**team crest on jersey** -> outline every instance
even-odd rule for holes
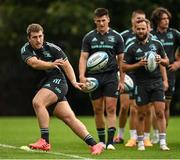
[[[113,42],[115,42],[115,37],[113,36],[108,36],[108,41]]]
[[[152,44],[148,47],[152,50],[150,51],[156,51],[157,49],[155,45],[153,44]]]
[[[173,35],[172,32],[168,32],[167,35],[168,40],[169,39],[173,39]]]
[[[44,50],[43,55],[46,57],[51,57],[51,54],[49,52],[45,51]]]

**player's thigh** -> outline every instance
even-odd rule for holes
[[[123,108],[128,109],[130,104],[129,94],[120,94],[120,104],[121,108]]]
[[[66,118],[71,119],[73,118],[74,120],[75,116],[75,115],[70,106],[68,102],[69,101],[60,101],[62,102],[58,102],[55,107],[54,111],[54,115],[63,120],[68,119]]]
[[[104,108],[105,106],[104,101],[104,97],[100,97],[100,98],[93,100],[92,101],[93,110],[96,112],[98,111],[99,112],[104,112]]]
[[[36,94],[34,98],[33,99],[33,104],[39,104],[46,107],[50,105],[55,103],[56,101],[57,103],[58,98],[56,94],[52,91],[46,88],[41,88]]]

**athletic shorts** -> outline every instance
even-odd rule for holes
[[[50,76],[43,79],[40,84],[40,88],[46,88],[50,90],[56,94],[58,98],[58,102],[62,101],[66,101],[67,100],[66,97],[65,97],[68,91],[68,87],[65,77],[64,77],[57,75],[53,75],[55,76]]]
[[[90,93],[90,98],[93,100],[97,99],[101,97],[113,97],[118,98],[119,94],[118,90],[117,92],[118,84],[117,71],[109,71],[111,72],[107,72],[95,74],[89,75],[89,77],[93,77],[97,79],[99,83],[99,84],[98,88],[94,91]]]
[[[132,89],[134,90],[129,91],[129,97],[131,100],[135,99],[135,94],[134,93],[135,89],[134,91],[135,88]]]
[[[136,85],[135,88],[135,97],[137,105],[139,106],[148,104],[148,103],[157,101],[164,102],[165,98],[165,93],[163,87],[163,83],[158,81],[159,82],[155,82],[149,85]]]

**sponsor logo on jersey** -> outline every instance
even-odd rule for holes
[[[139,47],[136,51],[136,53],[141,53],[142,51]]]
[[[97,40],[97,38],[95,36],[92,40],[92,42],[98,41]]]

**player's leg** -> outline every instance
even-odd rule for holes
[[[169,118],[170,114],[170,109],[171,99],[166,99],[165,102],[165,113],[166,123],[166,127],[168,127]],[[172,98],[172,97],[171,96],[171,98]]]
[[[36,114],[38,121],[41,134],[41,139],[37,141],[38,142],[28,145],[32,148],[35,149],[50,150],[49,137],[49,114],[46,107],[47,107],[56,102],[58,98],[57,99],[57,95],[50,90],[45,88],[43,88],[39,90],[33,99],[32,103],[33,103],[34,110]]]
[[[112,72],[108,72],[104,77],[103,84],[104,82],[103,91],[102,95],[103,94],[106,110],[107,118],[108,136],[107,140],[106,147],[108,150],[113,150],[116,148],[113,145],[113,139],[115,134],[116,128],[116,113],[117,99],[119,96],[119,92],[117,90],[118,86],[118,82],[117,75],[116,71]]]
[[[139,105],[141,106],[137,106],[137,123],[138,123],[137,127],[137,131],[138,139],[137,137],[138,143],[138,150],[145,150],[144,143],[144,123],[146,114],[147,106],[148,105]]]
[[[147,109],[145,120],[144,129],[144,143],[145,147],[149,147],[153,146],[150,140],[150,133],[151,125],[151,121],[152,117],[151,119],[151,114],[153,106],[152,107],[151,103],[149,103]]]
[[[104,99],[102,98],[97,98],[99,99],[92,100],[92,104],[94,113],[95,120],[97,132],[99,140],[99,142],[103,142],[101,143],[106,144],[105,137],[105,123],[104,110],[105,106],[104,108],[105,103],[104,105]]]
[[[108,138],[106,146],[107,146],[107,149],[112,150],[114,150],[115,149],[113,145],[113,138],[115,134],[116,128],[116,112],[117,98],[113,97],[105,97],[105,104],[106,108],[107,120],[108,134]]]
[[[167,148],[166,137],[166,121],[164,112],[165,108],[165,103],[163,102],[154,102],[155,109],[157,120],[157,122],[159,130],[160,147],[163,150],[169,150],[168,146]]]
[[[127,119],[128,115],[129,105],[129,95],[127,94],[120,94],[120,106],[118,119],[119,121],[118,120],[119,126],[119,128],[117,137],[115,137],[113,141],[115,142],[113,143],[123,143],[124,141],[124,132]]]
[[[165,104],[164,100],[165,94],[164,90],[163,85],[162,83],[154,83],[154,88],[151,99],[153,103],[155,110],[157,121],[157,123],[159,131],[160,148],[162,150],[169,150],[168,146],[167,148],[166,137],[166,127],[165,110]]]
[[[91,136],[87,130],[87,129],[83,123],[78,119],[76,117],[74,113],[70,107],[68,102],[66,101],[60,101],[62,102],[58,102],[54,110],[54,115],[58,118],[62,120],[71,128],[73,132],[86,142],[90,147],[91,145],[91,150],[92,154],[100,154],[103,150],[103,145],[101,144],[97,144],[93,137]]]
[[[159,132],[158,128],[156,115],[155,110],[153,105],[152,107],[152,119],[153,133],[151,141],[151,143],[155,144],[159,143]]]
[[[136,146],[137,134],[136,128],[137,126],[137,110],[136,103],[134,97],[130,96],[129,104],[130,106],[129,121],[129,127],[130,131],[129,129],[130,134],[130,138],[126,144],[125,146],[128,147],[132,147]]]

